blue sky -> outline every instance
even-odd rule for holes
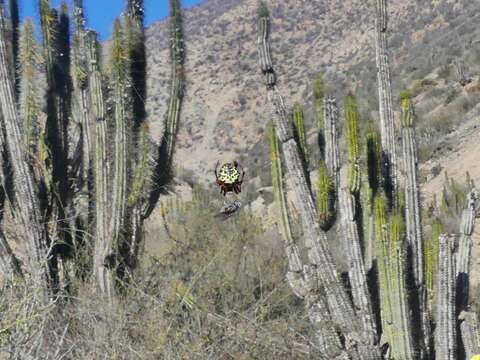
[[[99,32],[103,40],[110,37],[111,27],[115,18],[120,15],[124,8],[125,0],[84,0],[84,5],[87,18],[88,27],[92,28]],[[145,0],[146,20],[147,25],[163,18],[168,15],[168,0]],[[38,0],[19,0],[21,17],[33,17],[36,21],[38,18]],[[203,0],[182,0],[181,2],[183,7],[193,6],[198,4]],[[50,0],[54,6],[58,6],[62,0]],[[65,0],[71,9],[74,0]]]

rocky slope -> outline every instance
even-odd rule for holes
[[[194,171],[197,179],[204,181],[211,176],[211,171],[217,159],[244,158],[250,174],[256,175],[265,161],[263,128],[267,120],[263,87],[258,71],[256,48],[256,0],[209,0],[184,12],[187,51],[186,74],[188,83],[183,115],[180,127],[176,161],[178,167]],[[269,0],[274,25],[273,40],[273,54],[281,87],[289,106],[298,101],[307,105],[307,118],[311,101],[310,83],[315,74],[321,73],[328,79],[332,91],[341,98],[349,91],[356,93],[361,100],[365,115],[375,117],[376,102],[373,30],[374,22],[372,4],[359,0],[338,0],[313,2],[296,0]],[[427,123],[437,116],[443,105],[439,99],[458,96],[450,93],[456,89],[452,61],[458,58],[464,59],[470,72],[477,70],[480,48],[480,32],[475,28],[479,6],[466,0],[458,1],[445,0],[423,1],[390,1],[391,25],[390,42],[395,91],[408,86],[414,88],[420,117]],[[152,26],[148,31],[149,81],[149,95],[147,100],[150,118],[157,140],[163,130],[158,125],[165,112],[168,81],[168,40],[167,21]],[[454,113],[449,124],[455,124],[460,114]],[[437,81],[425,81],[433,73]],[[432,135],[428,129],[425,139]],[[439,75],[435,71],[445,78],[438,82]]]

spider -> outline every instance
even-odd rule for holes
[[[215,167],[215,171],[216,182],[220,187],[221,193],[225,196],[227,192],[233,192],[238,195],[241,191],[241,186],[244,179],[245,171],[242,170],[241,177],[238,168],[238,162],[234,161],[233,163],[226,163],[222,165],[218,175],[217,171],[219,163],[218,161]]]

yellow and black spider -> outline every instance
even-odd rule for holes
[[[237,194],[241,192],[241,186],[243,182],[245,173],[242,169],[241,177],[237,161],[232,162],[234,163],[226,163],[222,165],[219,172],[217,173],[219,162],[217,162],[215,169],[216,182],[220,187],[221,193],[225,196],[227,192],[233,192]]]

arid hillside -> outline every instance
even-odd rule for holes
[[[243,158],[251,178],[264,171],[266,156],[264,134],[264,127],[267,120],[263,83],[257,65],[255,0],[209,0],[185,12],[187,91],[178,139],[176,162],[178,167],[195,172],[196,179],[205,183],[217,159]],[[475,77],[480,65],[480,33],[475,26],[479,5],[469,1],[421,1],[390,1],[389,7],[391,28],[389,38],[395,96],[402,88],[409,88],[413,93],[419,119],[419,137],[422,160],[438,158],[443,137],[457,128],[478,101],[478,86],[470,86],[469,92],[456,82],[454,63],[460,60],[465,63],[468,74]],[[277,1],[267,1],[273,17],[272,51],[281,89],[289,107],[298,101],[306,106],[307,124],[311,119],[311,80],[317,74],[323,74],[340,102],[349,90],[358,97],[365,117],[376,117],[376,74],[374,52],[374,5],[359,0],[314,2],[289,0]],[[156,135],[161,135],[160,122],[167,107],[169,68],[167,22],[163,21],[148,29],[148,58],[149,84],[148,108],[152,127]]]

